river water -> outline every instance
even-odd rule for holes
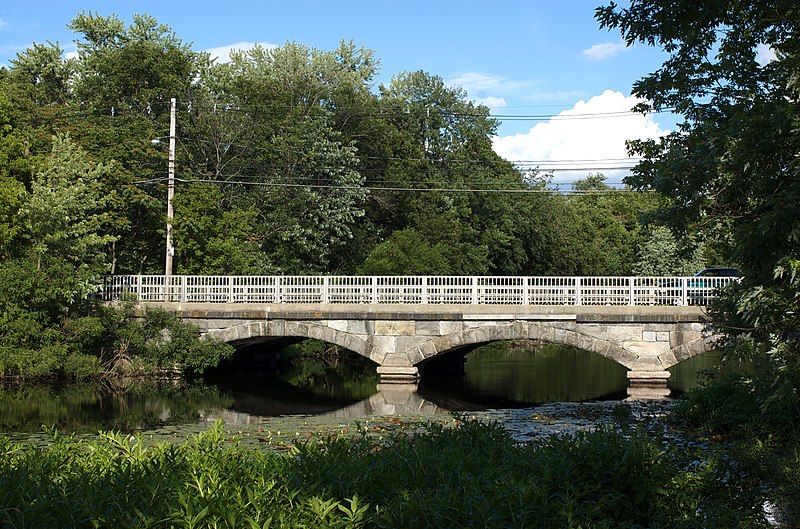
[[[299,437],[301,430],[313,433],[344,430],[355,422],[390,424],[433,419],[448,421],[452,411],[510,421],[514,410],[525,410],[548,402],[547,417],[576,407],[558,404],[601,400],[600,410],[617,403],[626,396],[626,369],[594,353],[563,346],[534,346],[524,343],[494,343],[467,354],[462,374],[424,377],[418,384],[380,384],[372,364],[351,353],[331,358],[296,358],[279,363],[278,372],[252,372],[248,375],[224,374],[196,382],[100,382],[60,385],[0,386],[0,432],[20,440],[44,440],[50,435],[43,431],[54,428],[63,433],[93,434],[100,430],[140,432],[154,439],[180,439],[206,428],[213,421],[222,419],[231,431],[259,438],[261,432],[283,430]],[[696,385],[698,371],[716,365],[720,359],[711,353],[673,367],[670,386],[676,395]]]

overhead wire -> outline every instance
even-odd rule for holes
[[[627,193],[646,193],[650,190],[619,189],[583,190],[576,189],[566,190],[539,188],[454,188],[436,187],[426,188],[404,187],[343,185],[331,184],[308,184],[246,181],[241,180],[200,179],[173,178],[175,182],[193,184],[197,183],[239,185],[278,188],[296,188],[368,191],[415,192],[453,192],[531,194],[586,194],[597,195]],[[133,182],[134,185],[141,185],[165,182],[167,177],[157,178]]]

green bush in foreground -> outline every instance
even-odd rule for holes
[[[98,440],[89,442],[56,436],[50,446],[40,449],[0,439],[0,525],[11,527],[165,527],[261,528],[266,527],[522,527],[587,528],[676,527],[764,527],[760,498],[728,466],[714,458],[701,463],[685,458],[643,434],[600,431],[571,438],[553,438],[541,444],[517,445],[500,426],[467,421],[453,430],[434,425],[413,436],[396,435],[378,444],[372,439],[330,440],[296,447],[290,454],[248,449],[223,436],[221,425],[183,443],[146,446],[138,439],[103,433]]]

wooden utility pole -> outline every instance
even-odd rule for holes
[[[172,276],[174,248],[172,244],[173,201],[175,186],[175,162],[176,140],[176,99],[171,97],[170,104],[169,152],[168,157],[168,185],[166,233],[165,279],[165,286],[169,293],[171,285],[170,281]]]

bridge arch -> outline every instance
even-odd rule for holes
[[[254,344],[271,339],[291,338],[310,339],[315,339],[345,348],[371,360],[376,361],[371,355],[372,349],[366,339],[342,329],[338,329],[322,323],[301,321],[279,321],[273,320],[242,323],[223,328],[209,330],[203,335],[227,343],[237,347]]]
[[[423,365],[430,360],[460,349],[487,344],[495,341],[514,340],[532,340],[540,342],[574,347],[598,354],[615,362],[629,369],[633,369],[637,361],[637,356],[613,340],[599,338],[583,332],[578,325],[572,327],[559,322],[518,322],[472,327],[433,338],[406,353],[412,366]]]

